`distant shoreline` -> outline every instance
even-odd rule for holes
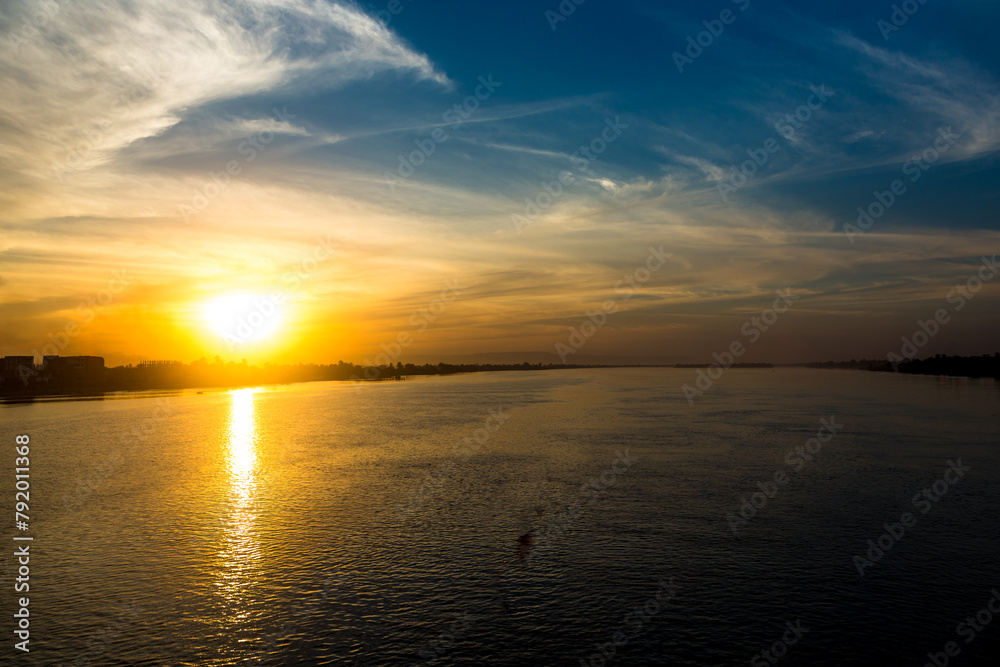
[[[559,370],[583,368],[615,368],[636,366],[599,365],[511,364],[437,364],[364,367],[342,362],[335,365],[309,365],[256,367],[230,363],[226,364],[177,364],[149,367],[115,367],[105,369],[104,382],[51,382],[46,386],[19,386],[9,380],[0,390],[0,401],[7,403],[30,400],[36,398],[95,397],[124,392],[207,390],[227,390],[260,386],[276,386],[314,382],[338,381],[349,382],[381,382],[402,380],[408,377],[452,375],[456,374],[478,372]],[[218,379],[226,376],[233,378],[227,381]]]
[[[6,387],[0,388],[0,403],[11,404],[39,399],[81,399],[114,400],[108,394],[157,391],[223,391],[260,386],[277,386],[327,381],[368,382],[400,381],[410,377],[451,375],[481,372],[530,371],[588,369],[645,368],[704,369],[718,364],[606,364],[594,365],[514,364],[435,364],[375,367],[363,367],[342,363],[329,366],[307,365],[257,368],[233,364],[204,365],[207,371],[219,370],[223,374],[234,372],[241,376],[228,382],[211,382],[210,375],[182,373],[183,369],[193,369],[196,365],[184,365],[141,374],[137,367],[116,367],[105,370],[111,377],[102,385],[34,387]],[[855,370],[941,376],[1000,379],[1000,354],[991,356],[971,357],[934,357],[923,360],[906,360],[894,368],[887,362],[879,360],[853,360],[845,362],[815,362],[799,364],[742,363],[730,365],[727,369],[748,369],[801,368],[838,370]],[[117,382],[110,381],[116,375]]]

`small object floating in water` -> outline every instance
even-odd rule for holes
[[[518,548],[518,556],[520,561],[525,561],[534,547],[534,529],[530,529],[529,531],[517,538]]]

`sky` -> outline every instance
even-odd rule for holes
[[[991,264],[1000,249],[1000,91],[999,4],[985,1],[801,2],[504,1],[176,0],[10,0],[0,13],[0,355],[100,354],[108,365],[206,357],[265,363],[459,360],[474,355],[573,362],[706,363],[740,344],[739,361],[789,362],[997,352],[1000,280]]]

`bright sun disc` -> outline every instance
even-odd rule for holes
[[[234,293],[218,297],[205,304],[204,311],[205,319],[213,331],[232,343],[248,343],[260,341],[271,337],[279,328],[284,318],[284,308],[280,297],[246,293]]]

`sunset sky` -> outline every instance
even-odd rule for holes
[[[585,1],[564,17],[558,0],[487,2],[408,0],[369,3],[295,0],[58,1],[10,0],[0,10],[0,355],[94,354],[114,365],[148,359],[247,358],[251,363],[364,361],[403,336],[402,361],[435,361],[482,353],[555,352],[589,316],[614,301],[605,323],[567,361],[617,358],[651,362],[706,362],[737,340],[748,344],[744,362],[884,358],[942,308],[950,317],[918,355],[996,353],[1000,318],[1000,276],[990,277],[960,308],[946,297],[1000,251],[1000,60],[998,3],[930,0],[894,22],[892,3]],[[799,299],[753,342],[740,330],[787,289]],[[843,229],[879,200],[894,203],[863,232]],[[752,156],[746,181],[732,178]]]

